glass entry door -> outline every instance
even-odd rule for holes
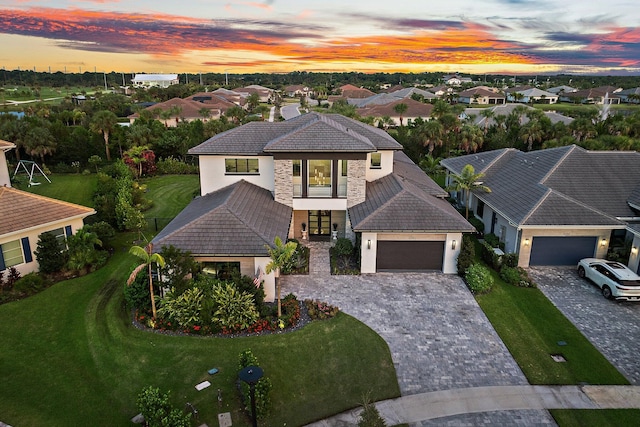
[[[309,230],[310,236],[330,236],[331,226],[331,210],[313,210],[309,212]]]

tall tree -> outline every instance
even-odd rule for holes
[[[105,150],[107,161],[111,161],[111,158],[109,146],[109,138],[111,133],[117,125],[117,116],[112,112],[107,110],[103,110],[97,112],[93,117],[91,121],[90,128],[93,132],[102,133],[104,139],[105,145]]]
[[[490,193],[491,189],[483,184],[481,180],[484,175],[483,173],[475,173],[475,170],[472,165],[468,164],[463,167],[460,174],[452,175],[453,182],[447,187],[447,191],[455,191],[457,192],[462,191],[464,194],[466,211],[464,216],[468,219],[469,217],[469,208],[471,192],[474,191],[481,191]]]
[[[275,281],[277,297],[277,313],[279,319],[281,316],[281,292],[279,279],[280,271],[287,263],[291,258],[296,249],[297,245],[295,242],[288,242],[285,244],[280,237],[276,236],[274,240],[274,247],[267,246],[267,250],[272,260],[267,264],[265,269],[267,274],[275,271]]]
[[[418,129],[419,134],[423,142],[423,146],[427,147],[430,156],[436,146],[442,146],[443,142],[444,129],[441,123],[437,120],[430,120],[423,123]]]
[[[129,251],[129,253],[141,259],[144,262],[134,269],[127,281],[127,285],[130,286],[134,281],[137,276],[145,267],[148,268],[149,287],[152,309],[152,315],[155,322],[156,316],[156,310],[154,294],[152,271],[152,264],[156,262],[162,269],[165,265],[165,259],[158,253],[153,253],[153,247],[150,242],[145,248],[138,246],[132,246]]]
[[[56,149],[56,141],[47,127],[41,126],[29,128],[26,134],[24,142],[24,148],[27,153],[28,154],[34,157],[39,157],[43,165],[44,163],[44,156],[53,154]]]

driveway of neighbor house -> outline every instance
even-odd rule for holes
[[[536,267],[530,269],[530,274],[541,290],[560,310],[601,352],[633,385],[640,385],[640,303],[634,302],[618,302],[607,300],[602,296],[599,288],[586,279],[581,279],[577,274],[575,267]]]
[[[506,385],[528,385],[527,380],[459,276],[436,273],[382,273],[353,276],[338,276],[316,271],[311,265],[311,275],[281,276],[282,294],[293,293],[300,299],[317,299],[339,307],[342,311],[365,323],[385,339],[390,348],[402,395],[479,386]],[[492,424],[497,425],[555,425],[554,421],[546,410],[524,410],[520,411],[501,411],[479,414],[468,414],[425,422],[421,425],[458,425],[462,422],[466,425]]]

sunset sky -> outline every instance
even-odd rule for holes
[[[23,0],[0,0],[0,68],[43,71],[74,71],[173,73],[223,72],[234,73],[308,71],[415,72],[435,71],[471,73],[567,73],[640,74],[640,9],[636,0],[468,0],[446,1],[410,0],[258,0],[254,1],[216,0],[73,0],[69,1]]]

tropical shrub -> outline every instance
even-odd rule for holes
[[[156,173],[162,175],[189,174],[198,174],[198,165],[191,165],[170,156],[165,159],[160,159],[156,164]]]
[[[169,247],[163,246],[160,252],[165,261],[165,266],[161,270],[162,277],[164,283],[175,290],[179,294],[183,292],[190,286],[191,280],[200,268],[199,263],[193,259],[189,251],[183,251],[171,245]]]
[[[335,317],[339,311],[339,308],[317,300],[312,300],[308,299],[303,301],[306,307],[309,315],[312,320],[323,320]]]
[[[515,286],[524,287],[536,287],[535,283],[531,280],[527,272],[523,268],[517,267],[511,267],[503,266],[500,272],[500,278],[507,283]]]
[[[488,268],[478,263],[472,265],[466,270],[465,279],[470,290],[475,294],[480,294],[489,292],[493,286],[494,281]]]
[[[147,426],[152,427],[191,427],[191,413],[185,413],[179,409],[172,406],[169,401],[170,396],[170,392],[162,394],[157,387],[148,386],[141,391],[137,398],[137,405],[138,409],[143,416]]]
[[[482,245],[481,258],[482,256],[483,261],[493,268],[494,270],[499,271],[501,267],[502,263],[502,255],[497,254],[494,250],[494,247],[490,245],[485,241]]]
[[[10,267],[8,273],[7,277],[4,283],[5,288],[10,289],[12,289],[17,281],[20,279],[21,275],[19,271],[14,267]]]
[[[191,328],[194,326],[199,326],[204,295],[200,289],[196,288],[187,289],[181,294],[177,294],[174,288],[160,301],[160,306],[158,310],[158,315],[162,317],[165,321],[174,322],[181,328]]]
[[[518,266],[519,258],[517,253],[507,253],[509,254],[504,254],[502,257],[502,264],[503,268],[506,267],[510,267],[514,268]]]
[[[499,247],[500,242],[498,236],[497,237],[494,233],[484,234],[484,239],[486,243],[490,245],[492,247]]]
[[[295,295],[293,294],[289,294],[282,299],[282,308],[281,325],[288,326],[292,326],[296,325],[300,318],[300,305]]]
[[[213,288],[212,295],[213,301],[216,308],[212,317],[212,322],[217,324],[226,331],[235,332],[249,328],[259,317],[252,295],[248,293],[239,291],[232,284],[222,284]]]
[[[128,286],[125,283],[124,290],[124,297],[127,307],[131,309],[137,309],[141,311],[147,311],[151,309],[150,293],[147,268],[138,273],[134,281]]]
[[[36,273],[29,273],[16,281],[14,285],[14,290],[19,293],[28,295],[37,293],[43,290],[46,286],[46,282],[44,278],[40,275]]]
[[[386,427],[386,423],[380,414],[375,404],[367,401],[363,405],[363,409],[359,416],[357,427]]]

